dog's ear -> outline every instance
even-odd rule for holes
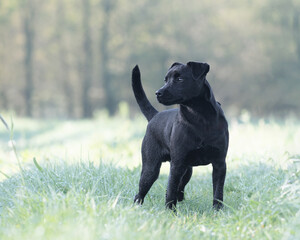
[[[181,63],[176,62],[174,63],[173,63],[169,69],[170,69],[177,65],[184,65]]]
[[[193,77],[194,79],[198,79],[203,77],[206,76],[206,75],[209,71],[210,67],[207,63],[193,62],[188,62],[187,65],[188,66],[191,68]]]

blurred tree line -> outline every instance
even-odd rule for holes
[[[271,114],[284,115],[290,112],[300,113],[300,0],[249,0],[245,1],[231,0],[210,1],[154,0],[141,0],[134,2],[126,0],[0,0],[0,111],[12,109],[18,114],[33,117],[92,117],[94,110],[106,108],[111,115],[116,112],[120,101],[127,101],[133,110],[137,107],[131,89],[130,77],[133,65],[140,64],[144,86],[150,99],[158,109],[162,109],[155,99],[154,93],[163,83],[164,76],[169,66],[176,61],[185,63],[191,60],[209,62],[211,69],[208,78],[218,99],[229,114],[238,115],[243,108],[260,117]]]

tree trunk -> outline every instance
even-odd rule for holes
[[[294,39],[295,39],[297,55],[299,63],[300,61],[300,12],[296,10],[294,12],[293,25]]]
[[[66,112],[68,117],[73,117],[74,115],[74,107],[73,94],[72,87],[70,83],[70,68],[69,63],[67,57],[67,51],[66,46],[64,42],[63,35],[63,33],[65,29],[65,9],[64,2],[62,1],[58,1],[56,13],[57,15],[57,39],[59,46],[59,52],[60,70],[61,74],[60,75],[62,79],[62,84],[64,97],[66,104]]]
[[[33,102],[32,97],[34,89],[33,76],[33,66],[34,44],[34,13],[35,15],[33,4],[31,0],[25,0],[24,8],[23,27],[24,34],[25,38],[24,51],[24,59],[25,81],[24,95],[25,101],[25,112],[26,116],[31,117],[32,117],[33,113]]]
[[[109,52],[108,48],[109,38],[109,27],[110,23],[111,13],[113,9],[113,1],[111,0],[104,0],[102,1],[103,13],[104,20],[103,22],[101,35],[100,40],[100,52],[102,67],[102,75],[101,77],[103,82],[103,86],[105,93],[105,100],[104,104],[110,115],[112,115],[116,112],[117,106],[115,91],[113,91],[112,81],[112,77],[111,74],[109,70]]]
[[[92,47],[91,35],[90,26],[90,19],[91,13],[90,0],[82,0],[83,8],[82,7],[83,15],[83,34],[84,32],[83,39],[84,60],[83,69],[83,75],[82,96],[82,115],[84,118],[88,118],[92,117],[93,111],[89,94],[90,88],[91,90],[92,78],[92,72],[93,68],[92,63],[93,62]]]

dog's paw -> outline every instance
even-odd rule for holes
[[[179,191],[177,194],[177,198],[178,202],[180,202],[184,200],[185,199],[184,196],[184,192],[183,191]]]
[[[222,202],[218,200],[214,200],[213,202],[213,206],[214,210],[218,211],[222,209],[223,207],[223,203]]]
[[[137,194],[134,199],[134,203],[137,204],[142,205],[144,201],[144,199],[142,198]]]
[[[176,212],[176,201],[170,201],[165,204],[167,209],[169,209],[173,211],[175,214]]]

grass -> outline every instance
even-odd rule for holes
[[[119,116],[111,119],[102,114],[97,119],[82,121],[44,121],[16,118],[14,124],[14,140],[21,162],[23,171],[19,168],[9,140],[9,135],[3,126],[0,131],[0,165],[2,174],[0,185],[0,239],[175,239],[273,239],[300,239],[300,147],[300,123],[291,119],[281,123],[261,120],[253,123],[243,117],[238,121],[232,120],[230,126],[230,147],[227,161],[228,171],[225,186],[224,204],[227,206],[221,211],[217,212],[212,209],[212,196],[211,167],[197,167],[186,191],[186,200],[178,205],[177,215],[164,209],[164,198],[168,175],[168,164],[164,164],[160,176],[146,197],[144,205],[140,207],[133,204],[133,198],[136,192],[141,169],[140,146],[146,124],[145,120],[141,117],[130,119],[124,116]]]

